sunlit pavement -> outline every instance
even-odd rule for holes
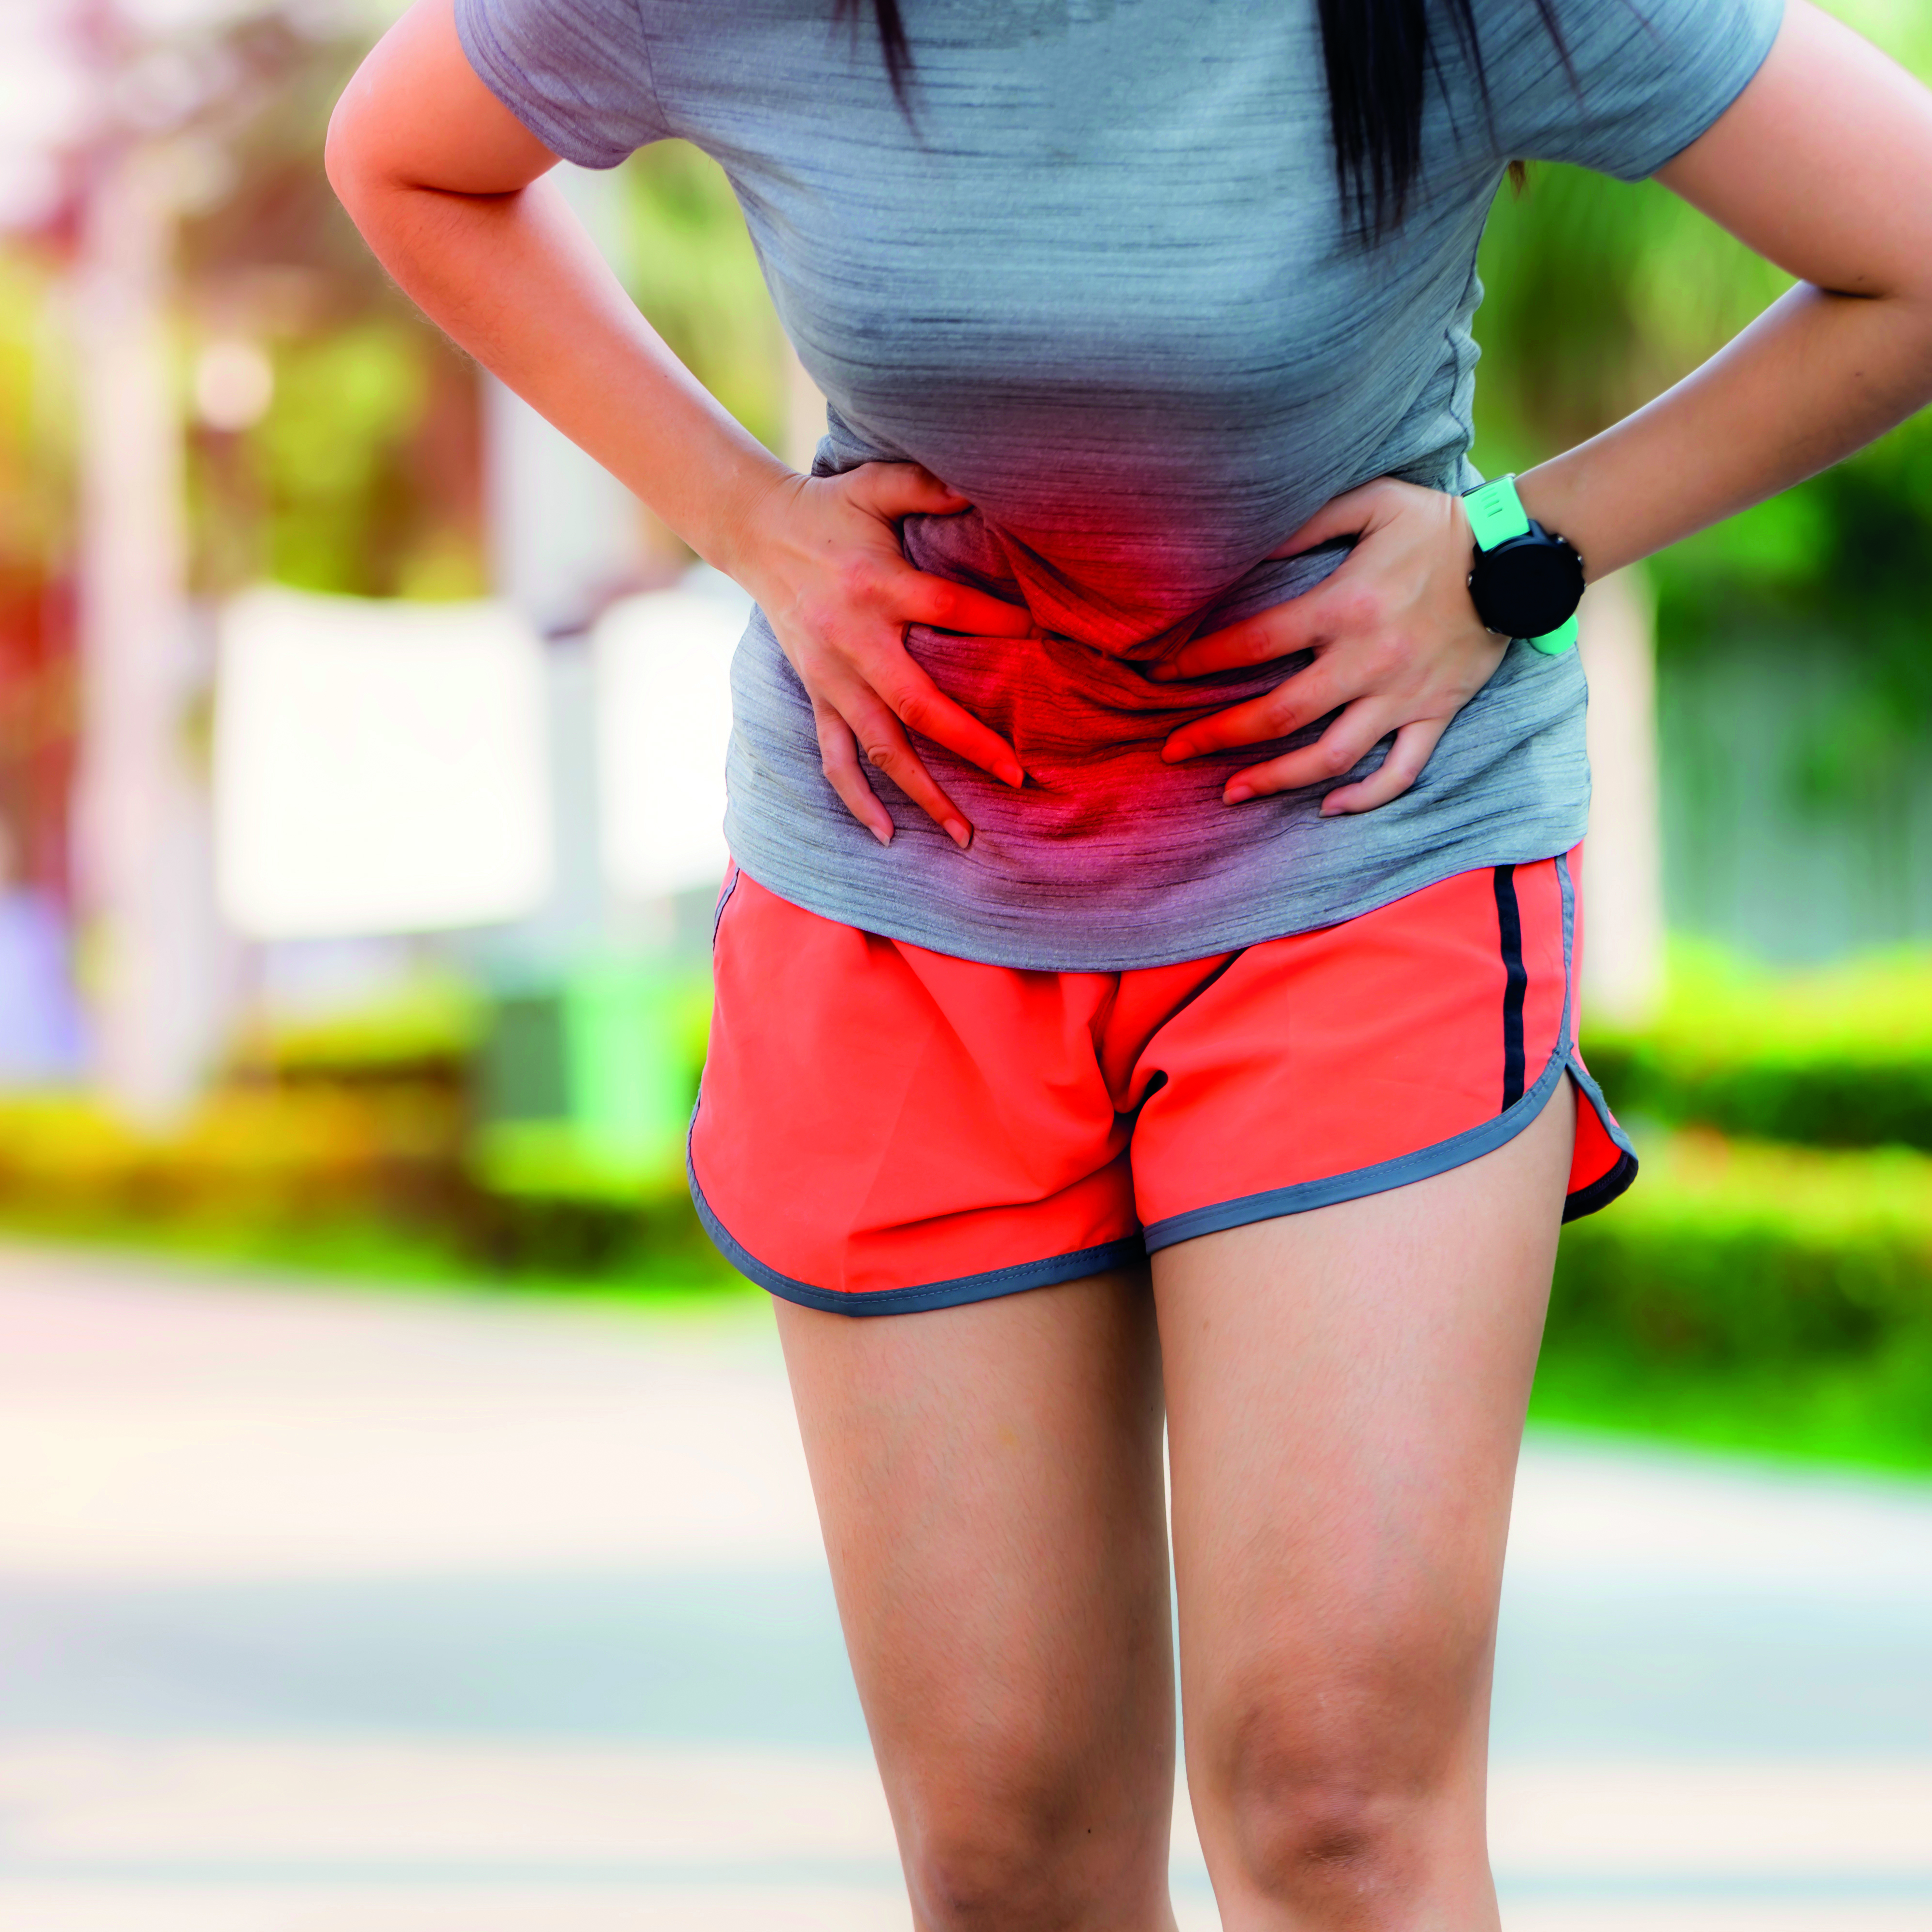
[[[153,1266],[0,1252],[0,1927],[24,1932],[904,1932],[891,1837],[845,1666],[769,1319],[749,1300],[704,1320],[650,1320],[607,1310],[282,1289]],[[1540,1439],[1528,1453],[1519,1496],[1498,1690],[1494,1840],[1510,1932],[1932,1932],[1932,1487],[1796,1476]],[[1197,1846],[1184,1823],[1175,1834],[1176,1889],[1185,1932],[1217,1924]]]

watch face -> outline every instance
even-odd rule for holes
[[[1575,612],[1584,587],[1583,560],[1568,544],[1533,525],[1531,533],[1509,541],[1476,556],[1470,577],[1470,592],[1479,615],[1490,630],[1510,638],[1538,638],[1555,630]]]

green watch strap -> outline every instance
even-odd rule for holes
[[[1526,640],[1532,649],[1545,656],[1560,656],[1577,644],[1580,634],[1579,619],[1574,614],[1554,631]]]
[[[1529,534],[1530,520],[1517,494],[1514,474],[1508,474],[1484,484],[1464,496],[1462,500],[1477,547],[1486,552],[1502,542]]]
[[[1462,500],[1474,538],[1479,549],[1486,552],[1499,544],[1530,533],[1531,521],[1518,494],[1514,472],[1490,481],[1464,495]],[[1562,655],[1576,644],[1580,633],[1577,618],[1574,614],[1554,631],[1525,640],[1539,653],[1552,657]]]

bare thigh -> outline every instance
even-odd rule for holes
[[[1174,1736],[1158,1339],[1146,1278],[1117,1274],[950,1310],[860,1319],[778,1304],[778,1320],[849,1652],[890,1804],[921,1932],[966,1925],[1103,1932],[1172,1932],[1166,1886]]]
[[[1521,1427],[1544,1319],[1575,1120],[1573,1090],[1566,1080],[1540,1118],[1508,1145],[1451,1172],[1372,1197],[1199,1238],[1157,1254],[1154,1270],[1166,1368],[1187,1757],[1197,1816],[1228,1932],[1263,1928],[1399,1927],[1478,1932],[1497,1924],[1483,1836],[1488,1696],[1501,1573]]]

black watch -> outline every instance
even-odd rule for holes
[[[1517,494],[1514,476],[1505,476],[1464,494],[1463,500],[1477,548],[1467,583],[1478,615],[1488,629],[1505,638],[1523,639],[1545,656],[1560,655],[1577,641],[1576,614],[1585,589],[1585,562],[1573,545],[1528,516]]]

